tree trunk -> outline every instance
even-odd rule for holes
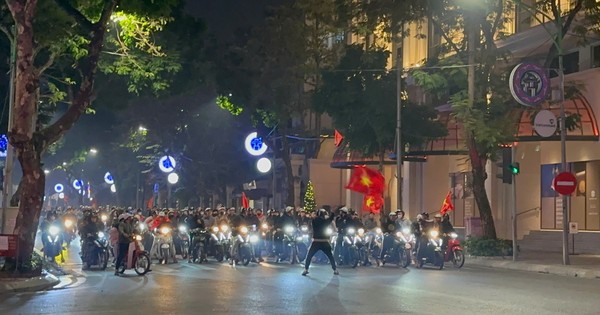
[[[282,154],[281,156],[285,166],[286,175],[287,183],[286,187],[287,191],[286,202],[286,206],[295,206],[295,195],[294,180],[294,176],[292,167],[290,149],[288,140],[285,132],[282,136]]]
[[[497,238],[491,206],[485,188],[485,182],[487,178],[487,174],[485,170],[486,159],[480,157],[479,152],[476,146],[475,141],[472,137],[469,141],[469,154],[472,168],[473,184],[473,193],[479,210],[482,223],[483,237],[493,239]]]

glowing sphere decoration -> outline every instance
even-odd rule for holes
[[[61,199],[64,199],[65,197],[64,193],[60,192],[62,193],[59,193],[58,197]]]
[[[171,156],[164,156],[160,158],[159,163],[159,167],[161,171],[165,173],[169,173],[175,170],[176,164],[176,163],[175,159]]]
[[[110,185],[114,184],[114,179],[110,172],[106,172],[104,176],[104,180],[106,184]]]
[[[54,187],[55,192],[58,193],[62,193],[64,190],[64,186],[61,184],[56,184]]]
[[[258,160],[256,165],[259,172],[264,173],[266,173],[270,171],[272,167],[272,163],[270,159],[266,158],[263,157]]]
[[[73,188],[79,191],[83,189],[84,188],[84,184],[82,180],[74,180],[72,184]]]
[[[259,156],[267,152],[268,147],[263,141],[261,137],[258,137],[258,136],[257,132],[252,132],[246,137],[245,142],[245,148],[247,152],[254,156]]]
[[[116,187],[113,183],[110,187],[110,190],[112,193],[116,193]]]
[[[177,173],[172,173],[168,175],[167,179],[169,183],[174,185],[175,184],[179,181],[179,177]]]

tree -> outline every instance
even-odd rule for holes
[[[363,153],[367,156],[375,156],[379,158],[381,168],[386,153],[392,151],[395,145],[396,109],[397,84],[395,71],[386,69],[389,52],[383,49],[374,47],[366,50],[363,45],[355,44],[347,47],[341,61],[330,71],[323,71],[323,85],[315,95],[315,107],[327,113],[333,118],[335,127],[342,131],[351,148]],[[425,106],[417,106],[404,101],[402,122],[403,130],[403,148],[408,144],[417,148],[428,140],[438,138],[446,135],[445,127],[438,122],[434,121],[436,114],[433,108]]]
[[[167,22],[169,14],[176,4],[176,0],[138,1],[121,2],[117,0],[94,1],[40,0],[6,0],[7,5],[15,24],[16,33],[13,39],[17,45],[14,116],[12,128],[9,132],[9,139],[15,149],[17,158],[22,168],[21,195],[15,231],[19,240],[16,269],[23,272],[28,271],[44,195],[45,175],[42,168],[42,155],[50,145],[59,140],[89,108],[94,98],[94,85],[97,74],[102,64],[104,71],[130,76],[132,83],[129,90],[136,90],[133,85],[142,87],[149,86],[157,90],[167,88],[161,74],[177,71],[176,63],[160,63],[161,58],[168,59],[160,47],[152,42],[151,34],[162,29]],[[69,108],[49,125],[45,126],[36,122],[43,90],[50,91],[56,103],[68,99]],[[111,18],[113,22],[119,24],[114,36],[107,36]],[[61,84],[42,79],[47,77],[58,77]],[[112,57],[104,63],[102,58],[105,51]],[[106,47],[113,47],[117,51],[106,51]]]
[[[312,212],[316,210],[316,206],[317,206],[314,194],[314,187],[311,181],[309,181],[307,185],[306,191],[304,197],[304,203],[303,201],[304,210],[308,212]]]

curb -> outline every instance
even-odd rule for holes
[[[516,262],[505,260],[500,260],[471,257],[467,263],[470,265],[521,271],[533,272],[556,275],[592,279],[600,279],[600,269],[590,269],[577,267],[557,265],[550,265],[521,262]]]
[[[0,279],[0,293],[17,292],[28,292],[39,291],[49,289],[60,283],[60,280],[55,276],[49,273],[45,273],[40,276],[31,278],[17,279]]]

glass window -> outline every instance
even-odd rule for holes
[[[574,73],[579,71],[579,52],[578,51],[570,53],[563,56],[563,64],[564,74]],[[553,61],[551,65],[551,69],[555,69],[556,70],[550,71],[550,77],[557,77],[558,75],[557,71],[558,67],[558,56]]]

